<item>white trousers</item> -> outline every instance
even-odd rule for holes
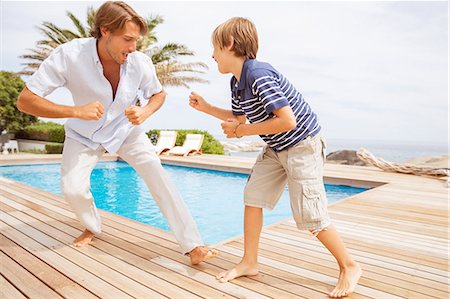
[[[124,160],[136,170],[145,182],[160,210],[166,219],[180,246],[182,253],[187,253],[196,247],[204,245],[196,225],[185,203],[167,173],[163,168],[159,158],[156,154],[154,148],[145,133],[132,133],[127,138],[117,153]],[[101,233],[101,222],[100,215],[95,205],[93,196],[90,191],[90,176],[93,169],[105,151],[102,146],[94,150],[71,138],[66,138],[63,151],[61,177],[61,190],[66,200],[72,208],[79,220],[86,229],[97,235]]]

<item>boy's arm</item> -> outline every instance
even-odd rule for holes
[[[33,93],[25,86],[18,98],[16,105],[19,110],[20,111],[31,115],[49,118],[78,118],[86,120],[97,120],[101,118],[104,112],[104,107],[100,102],[96,101],[83,106],[67,106],[56,104],[44,98]]]
[[[192,92],[189,97],[189,104],[195,109],[225,121],[229,119],[236,119],[240,122],[245,124],[246,118],[244,115],[234,115],[231,110],[221,108],[214,106],[209,103],[202,97],[196,93]]]
[[[210,105],[210,108],[205,113],[209,114],[215,117],[225,121],[229,119],[236,119],[241,123],[245,123],[246,119],[245,115],[234,115],[231,110],[229,110]]]
[[[297,124],[296,119],[294,115],[290,106],[286,106],[272,111],[276,116],[275,117],[265,121],[259,123],[249,124],[245,124],[235,119],[227,119],[222,125],[224,132],[227,136],[227,138],[239,138],[243,136],[261,135],[270,134],[275,134],[289,131],[295,128]]]

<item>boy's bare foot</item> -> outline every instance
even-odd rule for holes
[[[236,278],[243,276],[251,276],[256,275],[260,272],[259,271],[257,264],[252,264],[241,261],[241,263],[240,263],[233,268],[231,270],[222,272],[215,277],[221,282],[224,283]]]
[[[74,240],[72,244],[76,247],[79,247],[84,246],[90,243],[95,235],[95,234],[89,231],[90,230],[85,230],[81,235]]]
[[[347,296],[354,291],[359,279],[362,274],[362,270],[359,264],[355,264],[354,266],[341,269],[338,282],[335,288],[329,294],[330,297],[335,298],[343,297]]]
[[[189,254],[191,261],[192,264],[195,265],[208,260],[217,256],[218,252],[216,249],[211,249],[205,246],[199,246],[195,248],[189,253]]]

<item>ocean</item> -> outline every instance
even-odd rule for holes
[[[366,149],[377,157],[382,158],[387,161],[398,162],[404,162],[418,157],[431,156],[436,156],[449,155],[448,145],[442,144],[422,143],[386,141],[360,140],[333,139],[327,139],[327,154],[340,150],[357,150],[364,147]],[[234,151],[227,153],[232,156],[237,156],[256,157],[259,152],[247,152]],[[236,139],[227,139],[220,136],[215,136],[221,141],[227,141],[236,142]],[[241,141],[247,141],[244,137]],[[251,138],[252,141],[259,140]]]

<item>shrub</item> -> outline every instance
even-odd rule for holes
[[[204,134],[204,140],[202,146],[202,152],[205,154],[211,154],[224,155],[224,149],[221,143],[212,136],[209,132],[196,129],[190,130],[177,130],[177,135],[176,146],[180,146],[183,144],[187,134]],[[151,130],[146,133],[150,140],[155,141],[156,136],[159,136],[159,132],[162,130]]]
[[[44,150],[36,149],[25,149],[27,150],[23,150],[20,152],[24,153],[39,154],[46,154],[48,153]]]
[[[63,148],[63,143],[48,143],[50,144],[46,144],[45,147],[47,154],[62,154]]]
[[[0,132],[6,129],[9,133],[13,133],[25,127],[30,124],[38,122],[38,118],[21,112],[17,109],[16,104],[18,96],[24,87],[26,85],[21,78],[13,73],[4,71],[0,71]]]
[[[21,139],[37,140],[54,142],[59,143],[63,143],[65,138],[64,126],[53,122],[38,122],[38,123],[30,125],[26,127],[22,130],[16,132],[16,138]]]

